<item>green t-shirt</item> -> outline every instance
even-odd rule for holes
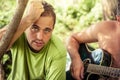
[[[8,80],[65,80],[66,78],[66,74],[65,70],[66,66],[66,52],[67,54],[65,47],[64,47],[62,42],[55,36],[52,35],[51,39],[50,40],[46,45],[39,53],[35,53],[31,51],[28,45],[26,40],[25,35],[22,35],[14,44],[11,49],[12,57],[12,69],[10,75],[9,74]]]

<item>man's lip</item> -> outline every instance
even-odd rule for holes
[[[34,43],[39,46],[45,45],[43,44],[45,43],[41,41],[37,42],[39,41],[35,41]]]
[[[45,43],[41,40],[34,40],[33,42],[40,44],[44,44]]]

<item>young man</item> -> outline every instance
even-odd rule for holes
[[[30,0],[28,5],[26,9],[26,12],[22,19],[20,24],[18,27],[17,31],[12,40],[10,46],[10,50],[12,54],[12,70],[8,78],[8,80],[65,80],[66,76],[65,78],[66,57],[66,50],[62,43],[56,36],[52,34],[54,27],[56,19],[56,16],[52,6],[46,2],[43,2],[39,0]],[[0,33],[2,33],[0,36],[2,37],[4,34],[6,30],[4,29],[2,29]],[[25,33],[22,32],[26,31],[25,32]]]
[[[89,43],[98,42],[100,48],[107,51],[110,55],[111,54],[113,61],[111,66],[116,68],[120,68],[120,7],[119,7],[120,5],[118,5],[118,10],[116,11],[118,11],[116,16],[117,20],[115,21],[103,21],[95,24],[91,26],[87,29],[77,33],[72,34],[69,39],[67,46],[68,51],[72,60],[71,66],[70,68],[71,74],[75,80],[81,80],[85,77],[83,76],[84,74],[84,66],[79,54],[78,50],[80,46],[81,43]],[[113,79],[116,80],[118,79]]]

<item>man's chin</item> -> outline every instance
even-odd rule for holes
[[[41,49],[37,50],[39,49],[35,50],[37,49],[32,49],[30,50],[36,53],[40,52]]]
[[[28,45],[31,50],[32,51],[36,53],[40,52],[42,50],[43,46],[38,46],[40,47],[33,45],[29,45],[29,42]]]
[[[41,52],[39,51],[43,48],[36,48],[30,47],[31,51],[35,52],[36,53]]]

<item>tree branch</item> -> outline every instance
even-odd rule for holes
[[[27,4],[28,0],[16,0],[18,1],[17,4],[18,2],[17,7],[15,13],[13,16],[13,17],[9,24],[7,25],[8,29],[5,35],[6,36],[3,36],[0,42],[0,80],[4,80],[4,69],[3,71],[1,60],[3,55],[6,51],[10,43],[10,42],[16,31],[18,26],[19,26],[20,22],[24,12],[25,8]]]

